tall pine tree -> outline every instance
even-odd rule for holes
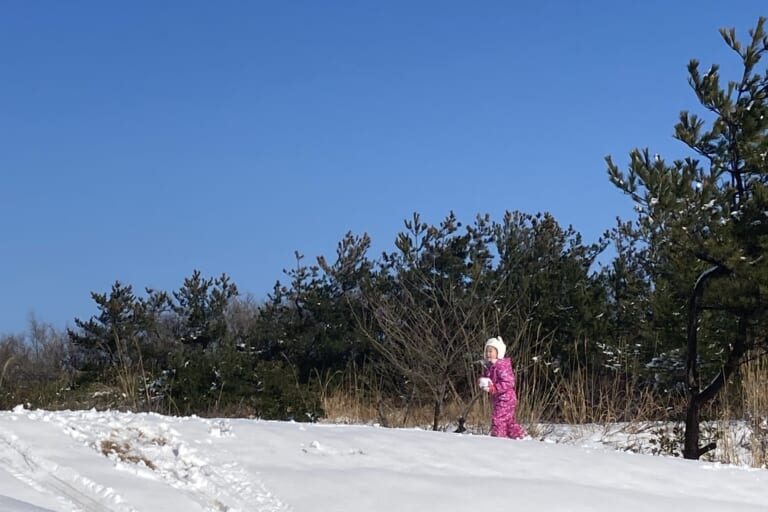
[[[645,235],[652,264],[656,293],[667,295],[680,314],[676,331],[686,348],[686,384],[688,397],[684,457],[695,459],[713,448],[712,444],[702,447],[698,444],[701,407],[716,395],[739,366],[748,350],[765,345],[766,310],[768,305],[768,151],[768,76],[757,68],[768,49],[764,17],[750,33],[751,41],[745,46],[737,40],[734,29],[720,31],[725,43],[740,57],[743,73],[735,80],[722,84],[718,65],[713,65],[703,74],[696,59],[688,64],[689,82],[710,121],[684,110],[675,128],[675,136],[693,151],[693,156],[670,163],[659,157],[651,157],[648,150],[633,150],[627,174],[622,173],[608,156],[607,161],[610,180],[637,202],[639,213],[638,223]]]

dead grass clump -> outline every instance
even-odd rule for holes
[[[142,463],[150,469],[154,470],[157,468],[152,461],[143,456],[133,453],[130,446],[127,442],[120,442],[110,439],[101,440],[100,449],[103,454],[108,457],[115,457],[121,461],[136,464]]]
[[[752,466],[759,468],[768,467],[768,355],[762,354],[758,357],[750,358],[742,370],[742,383],[743,401],[747,419],[751,428],[751,438]]]
[[[101,440],[99,447],[102,454],[110,458],[114,457],[121,461],[136,464],[142,463],[150,469],[155,470],[156,468],[155,464],[145,456],[134,449],[128,440],[117,440],[113,438]],[[146,444],[151,444],[157,446],[163,446],[167,444],[167,440],[161,437],[154,437],[150,438],[142,431],[138,429],[130,429],[132,434],[137,441]]]

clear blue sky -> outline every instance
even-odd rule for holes
[[[697,109],[684,69],[690,58],[731,67],[735,62],[716,29],[733,25],[743,36],[767,10],[765,1],[451,1],[364,2],[134,1],[7,1],[0,3],[0,234],[0,333],[23,332],[31,315],[59,329],[97,313],[89,292],[106,292],[117,279],[142,292],[146,286],[172,291],[198,268],[208,278],[227,272],[242,292],[263,299],[300,250],[311,264],[320,253],[331,257],[346,231],[373,236],[373,257],[392,248],[394,237],[415,210],[434,225],[453,209],[465,223],[486,212],[499,221],[505,210],[548,211],[592,242],[619,217],[631,217],[631,203],[608,182],[603,157],[610,153],[625,167],[628,151],[640,145],[671,159],[688,153],[670,136],[680,109]]]

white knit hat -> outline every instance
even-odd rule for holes
[[[501,336],[491,338],[486,341],[484,351],[489,345],[495,348],[497,352],[497,359],[503,359],[506,351],[506,346],[503,341]]]

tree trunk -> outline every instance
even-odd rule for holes
[[[697,335],[701,302],[705,286],[710,279],[730,274],[730,272],[725,266],[717,265],[706,270],[699,275],[689,300],[688,309],[687,336],[686,379],[688,401],[687,405],[683,456],[687,459],[697,459],[704,453],[715,446],[708,445],[704,452],[699,446],[700,425],[699,425],[701,405],[710,398],[722,387],[722,383],[714,390],[715,381],[705,390],[709,396],[705,397],[700,391],[698,357],[698,342]]]
[[[441,415],[442,407],[442,402],[439,398],[435,400],[434,408],[433,427],[433,431],[437,431],[439,427],[439,420]]]
[[[700,405],[697,399],[697,395],[693,395],[689,394],[686,412],[686,421],[684,443],[684,449],[683,454],[685,459],[699,459],[699,447],[700,425],[699,421]]]

